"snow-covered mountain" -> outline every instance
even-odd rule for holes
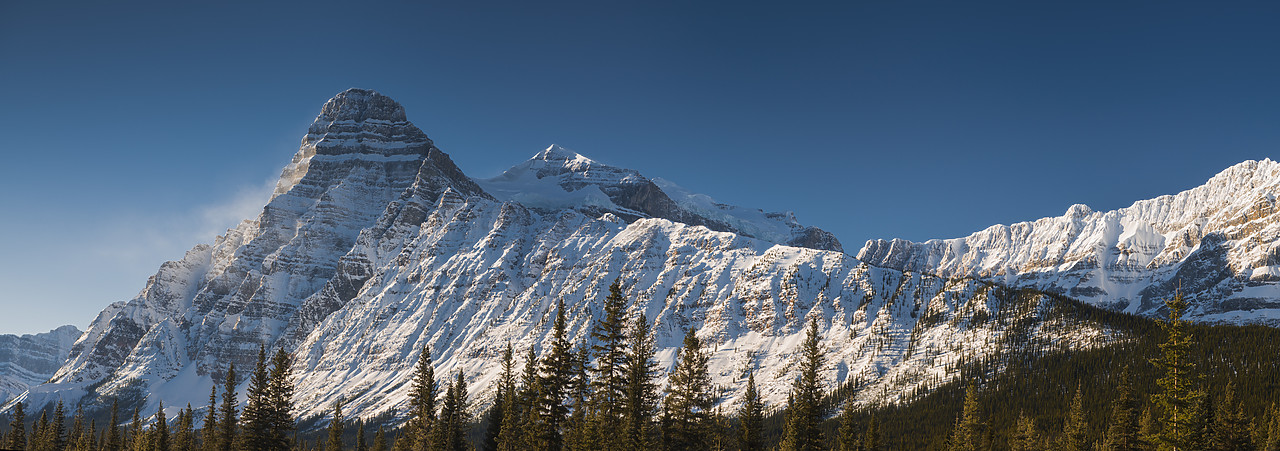
[[[1106,212],[1095,212],[1085,205],[1072,205],[1063,216],[1007,225],[996,225],[963,238],[916,243],[902,240],[871,240],[859,251],[858,258],[873,265],[950,277],[975,277],[1017,287],[1032,287],[1134,314],[1154,315],[1179,286],[1190,302],[1189,317],[1208,322],[1280,324],[1280,220],[1276,204],[1280,189],[1280,163],[1269,160],[1243,162],[1220,172],[1203,185],[1180,193],[1139,201],[1129,207]]]
[[[408,119],[401,105],[373,91],[351,89],[326,102],[261,214],[160,268],[135,299],[110,305],[87,329],[49,383],[33,387],[19,399],[39,405],[60,397],[69,401],[117,397],[147,405],[202,405],[213,381],[222,379],[230,365],[248,370],[260,345],[295,351],[299,405],[304,416],[322,414],[331,402],[341,398],[353,417],[404,412],[412,367],[423,344],[431,344],[439,375],[461,370],[482,405],[500,368],[496,358],[508,342],[523,356],[526,349],[548,346],[557,300],[564,300],[571,336],[585,341],[611,282],[621,281],[631,314],[645,313],[658,340],[660,365],[670,368],[683,333],[691,327],[712,347],[713,382],[725,388],[723,402],[737,400],[748,368],[755,368],[766,401],[781,403],[794,376],[805,323],[817,319],[827,354],[824,385],[857,381],[861,402],[899,401],[956,376],[955,367],[1021,346],[1067,349],[1095,346],[1117,338],[1102,326],[1078,323],[1058,313],[1060,302],[1051,296],[1005,289],[982,279],[938,277],[883,257],[870,264],[847,255],[829,233],[799,224],[793,215],[719,204],[709,197],[553,146],[495,178],[478,180],[466,176]]]
[[[72,345],[82,333],[76,326],[66,325],[44,333],[20,335],[0,335],[0,400],[7,400],[26,391],[31,386],[46,382],[65,361]]]

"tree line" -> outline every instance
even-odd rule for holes
[[[378,451],[481,450],[806,450],[874,451],[891,449],[996,450],[1255,450],[1280,451],[1280,412],[1274,405],[1259,419],[1240,401],[1232,383],[1216,399],[1209,394],[1194,351],[1193,326],[1181,318],[1187,303],[1178,295],[1166,302],[1170,317],[1158,323],[1165,339],[1147,364],[1159,374],[1153,390],[1142,390],[1127,368],[1103,413],[1087,408],[1084,383],[1064,389],[1072,395],[1067,408],[1021,409],[1011,422],[989,398],[984,406],[980,392],[1012,397],[999,379],[964,381],[962,406],[938,409],[930,396],[909,405],[861,408],[852,400],[853,390],[823,391],[823,358],[817,321],[808,324],[798,369],[784,407],[767,410],[749,370],[744,395],[736,406],[722,406],[709,372],[710,353],[691,328],[684,337],[665,391],[659,391],[655,343],[643,312],[629,319],[620,283],[614,281],[604,302],[604,317],[592,326],[589,343],[573,344],[567,338],[563,302],[558,303],[550,346],[539,356],[531,348],[518,370],[510,343],[505,347],[490,409],[476,413],[461,372],[437,380],[429,346],[421,348],[414,368],[406,422],[394,430],[379,426],[369,439],[365,420],[350,421],[342,414],[342,401],[333,404],[326,429],[312,441],[301,437],[294,413],[290,355],[279,350],[269,363],[262,348],[250,379],[244,408],[238,407],[234,366],[227,373],[219,404],[216,384],[200,431],[193,425],[196,414],[188,404],[170,425],[161,406],[146,426],[136,408],[129,426],[121,426],[116,405],[111,406],[111,421],[100,429],[78,409],[66,429],[62,403],[33,423],[28,435],[22,404],[16,404],[4,443],[9,449],[41,451],[197,451],[270,450]],[[909,417],[920,409],[932,409],[922,419]],[[926,433],[902,431],[927,427]],[[345,431],[353,424],[355,438]]]

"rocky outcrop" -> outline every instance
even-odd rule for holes
[[[22,335],[0,335],[0,400],[6,401],[26,391],[30,386],[40,384],[48,380],[63,363],[72,345],[81,336],[81,331],[74,326],[66,325],[45,333]]]

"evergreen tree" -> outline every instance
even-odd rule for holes
[[[387,451],[387,442],[385,433],[382,426],[379,426],[375,434],[373,444],[370,451]]]
[[[41,409],[41,414],[38,420],[32,426],[32,431],[28,439],[28,449],[35,451],[49,451],[49,445],[46,439],[49,423],[47,411]]]
[[[862,445],[859,441],[857,435],[856,426],[854,420],[854,403],[851,396],[845,402],[839,419],[840,425],[838,429],[837,444],[837,450],[842,451],[860,451]]]
[[[343,430],[343,423],[344,419],[342,411],[342,401],[340,400],[333,404],[332,415],[331,421],[328,430],[328,438],[325,447],[325,451],[343,451],[343,444],[342,440]]]
[[[590,369],[589,363],[590,357],[588,349],[584,346],[580,346],[573,361],[572,379],[570,383],[570,396],[572,400],[572,409],[566,424],[566,448],[573,451],[591,451],[614,448],[606,446],[600,446],[602,442],[613,444],[615,440],[603,440],[595,435],[594,427],[604,424],[604,413],[600,411],[589,412],[588,399],[591,395],[590,388],[594,381],[590,381],[588,373]],[[621,424],[620,420],[612,423],[613,427],[603,430],[617,430],[617,426]],[[601,405],[596,402],[597,408]],[[620,402],[622,398],[616,398]]]
[[[1264,451],[1280,451],[1280,411],[1274,403],[1270,409],[1268,425],[1259,432],[1263,432],[1260,449]]]
[[[805,341],[801,348],[802,360],[800,365],[801,375],[796,379],[792,391],[793,404],[789,405],[784,438],[782,444],[783,450],[796,451],[815,451],[822,448],[824,440],[820,425],[823,417],[821,383],[819,372],[823,364],[823,354],[819,347],[818,325],[816,319],[810,321]]]
[[[177,428],[173,438],[173,449],[176,451],[196,451],[193,412],[191,405],[188,403],[185,409],[181,411],[177,424]]]
[[[96,428],[96,421],[91,420],[87,429],[83,429],[81,433],[77,438],[73,451],[93,451],[97,450],[97,444],[95,438],[97,433]]]
[[[1144,450],[1150,449],[1154,449],[1154,440],[1159,430],[1159,423],[1153,410],[1150,405],[1146,405],[1140,417],[1139,424],[1139,440]]]
[[[25,426],[25,422],[24,403],[15,403],[11,411],[11,415],[12,419],[9,425],[10,430],[6,441],[8,449],[15,450],[23,450],[27,449],[27,442]]]
[[[616,279],[609,288],[609,295],[605,298],[604,309],[605,317],[594,325],[591,334],[596,343],[591,350],[597,358],[594,377],[592,381],[593,402],[599,429],[606,431],[617,431],[622,427],[626,400],[627,380],[627,356],[625,344],[625,316],[626,300],[623,296],[620,281]],[[604,434],[599,449],[609,450],[618,449],[623,445],[616,434]]]
[[[297,426],[293,415],[295,386],[292,377],[293,357],[282,349],[278,349],[272,360],[272,368],[268,377],[267,403],[264,405],[267,410],[267,438],[265,451],[284,451],[290,449],[290,437]]]
[[[954,451],[975,451],[984,449],[982,441],[984,425],[980,415],[976,385],[970,384],[967,389],[962,413],[956,424],[950,443],[949,450]]]
[[[265,347],[260,345],[255,367],[249,378],[249,385],[247,389],[247,399],[241,415],[242,432],[241,441],[245,449],[258,450],[269,450],[271,417],[270,382],[266,362]]]
[[[236,380],[234,364],[231,364],[227,371],[224,383],[220,416],[218,439],[218,451],[232,451],[237,441],[237,421],[238,403],[236,391]]]
[[[538,392],[537,413],[538,417],[536,443],[538,448],[556,451],[563,449],[564,442],[561,430],[570,409],[566,402],[573,376],[572,372],[574,356],[566,336],[565,311],[563,300],[557,300],[557,314],[553,327],[553,337],[551,347],[538,375]]]
[[[1195,383],[1196,365],[1190,360],[1190,349],[1192,340],[1187,323],[1182,317],[1187,305],[1180,293],[1164,303],[1168,309],[1168,319],[1158,323],[1169,338],[1160,346],[1163,355],[1150,361],[1165,374],[1156,382],[1160,390],[1151,398],[1160,413],[1159,421],[1161,428],[1152,439],[1159,451],[1186,451],[1194,449],[1197,436],[1203,428],[1196,408],[1205,394],[1197,388]]]
[[[483,451],[498,451],[499,443],[507,424],[510,409],[514,409],[513,403],[514,389],[514,374],[513,349],[508,341],[503,353],[503,370],[497,382],[493,404],[488,413],[488,425],[482,447]]]
[[[356,451],[368,451],[368,447],[366,441],[364,429],[364,423],[362,419],[358,419],[356,425],[357,429],[356,444]]]
[[[664,420],[663,429],[665,450],[695,450],[706,449],[710,446],[707,440],[712,436],[712,410],[715,400],[708,368],[709,355],[696,335],[695,329],[690,328],[677,355],[677,363],[669,379],[668,394],[664,403]]]
[[[1122,373],[1119,388],[1119,392],[1113,403],[1110,424],[1106,431],[1106,436],[1100,448],[1104,451],[1138,451],[1144,449],[1144,444],[1139,437],[1139,413],[1134,405],[1135,401],[1130,382],[1131,378],[1129,368],[1126,367]]]
[[[509,342],[504,352],[503,372],[500,381],[500,386],[502,393],[502,411],[501,428],[498,432],[496,444],[498,450],[505,451],[519,450],[524,440],[522,434],[524,420],[527,416],[527,409],[521,401],[522,397],[521,392],[516,389],[514,372],[513,351]],[[526,364],[526,368],[534,366],[531,352],[530,359]]]
[[[881,442],[880,425],[877,417],[873,413],[868,422],[868,427],[863,440],[862,449],[869,451],[879,451],[881,447]]]
[[[467,389],[466,384],[461,372],[458,372],[455,379],[447,388],[440,414],[435,430],[436,436],[434,441],[441,450],[448,451],[461,451],[467,449],[467,426],[470,420],[468,413]]]
[[[537,449],[541,446],[539,432],[541,428],[538,406],[542,390],[538,370],[541,365],[531,346],[526,357],[526,365],[522,374],[522,382],[524,386],[521,398],[522,410],[518,435],[519,443],[513,443],[514,449]]]
[[[1226,387],[1223,397],[1218,404],[1217,409],[1211,429],[1209,449],[1216,451],[1251,451],[1256,448],[1251,437],[1251,428],[1250,420],[1243,410],[1242,404],[1238,403],[1235,398],[1235,388],[1234,383],[1229,383]]]
[[[1088,451],[1091,447],[1088,441],[1088,426],[1086,417],[1083,408],[1083,399],[1082,388],[1078,386],[1077,390],[1071,403],[1071,407],[1064,425],[1063,442],[1061,448],[1064,451]]]
[[[764,426],[764,405],[756,386],[754,378],[754,371],[749,371],[748,376],[748,381],[738,415],[740,425],[741,451],[761,451],[765,449],[763,440]]]
[[[168,426],[163,407],[163,402],[160,402],[155,418],[150,435],[150,443],[148,447],[150,451],[170,451],[170,436]]]
[[[420,354],[414,377],[410,398],[411,416],[408,428],[413,451],[423,451],[436,448],[431,443],[432,429],[436,420],[436,398],[438,391],[438,386],[434,377],[434,369],[429,345],[424,345]]]
[[[140,415],[140,406],[135,406],[133,411],[132,420],[128,432],[126,443],[129,443],[128,448],[134,451],[145,451],[148,444],[148,438],[143,426]]]
[[[218,432],[217,405],[217,386],[216,383],[212,385],[209,400],[208,408],[204,422],[202,433],[202,449],[205,451],[217,451],[219,446]]]
[[[64,404],[60,397],[57,403],[50,423],[50,427],[45,440],[49,447],[48,449],[55,451],[63,451],[66,447],[66,438],[65,421]]]
[[[107,436],[103,444],[103,451],[121,451],[124,447],[123,438],[119,427],[118,408],[118,401],[113,399],[111,410],[111,414],[110,423],[106,432]]]
[[[1041,450],[1041,438],[1034,419],[1027,415],[1026,412],[1022,412],[1017,420],[1015,427],[1015,431],[1010,441],[1010,447],[1011,451],[1037,451]]]
[[[72,426],[66,438],[66,447],[60,449],[74,450],[77,448],[80,438],[85,432],[83,423],[84,417],[82,406],[76,409],[76,411],[72,418]]]
[[[649,328],[649,324],[644,313],[639,313],[631,325],[627,338],[630,344],[624,364],[624,373],[626,377],[626,393],[623,408],[624,449],[652,449],[652,427],[659,399],[657,380],[659,370],[655,358],[656,350],[654,340]]]

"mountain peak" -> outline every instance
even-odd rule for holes
[[[346,121],[363,122],[367,120],[375,120],[391,122],[403,122],[407,120],[404,108],[394,100],[373,90],[356,88],[350,88],[336,95],[324,104],[319,118],[329,121]]]
[[[595,163],[593,160],[557,144],[553,144],[533,157],[532,160],[555,161],[579,161],[585,163]]]

